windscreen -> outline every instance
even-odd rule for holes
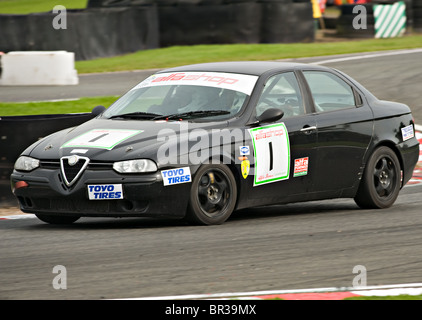
[[[170,116],[185,118],[198,119],[206,118],[207,122],[219,119],[228,119],[239,113],[253,90],[258,77],[249,75],[207,72],[180,72],[178,73],[162,73],[151,76],[143,81],[114,103],[102,116],[109,118],[115,118],[126,115],[151,115],[150,119],[155,119],[154,115],[163,118]]]

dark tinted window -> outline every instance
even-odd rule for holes
[[[310,88],[313,98],[315,106],[317,112],[324,112],[348,108],[355,107],[356,105],[354,91],[347,83],[337,76],[328,72],[312,71],[305,71],[304,74]]]
[[[283,119],[285,118],[304,114],[304,108],[300,89],[295,74],[292,72],[287,72],[273,76],[266,81],[265,87],[258,102],[256,112],[257,116],[261,115],[266,110],[270,108],[276,108],[281,109],[284,113]]]

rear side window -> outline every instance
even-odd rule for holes
[[[331,73],[322,71],[305,71],[303,73],[311,91],[315,106],[317,112],[325,112],[355,107],[358,105],[355,99],[355,95],[352,87],[339,77]]]

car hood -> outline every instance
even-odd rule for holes
[[[23,153],[38,159],[51,160],[75,154],[86,157],[96,161],[115,161],[145,158],[157,161],[157,152],[165,143],[170,150],[176,146],[190,144],[196,141],[189,141],[189,134],[194,131],[196,139],[199,135],[209,135],[212,129],[227,128],[228,121],[199,123],[184,121],[149,121],[97,119],[93,119],[78,126],[59,131],[48,136],[28,147]],[[180,147],[178,151],[180,155],[190,149]]]

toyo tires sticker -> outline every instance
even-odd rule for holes
[[[162,170],[161,173],[163,180],[164,187],[165,186],[173,185],[175,184],[188,183],[192,181],[191,176],[190,168],[188,167],[184,167],[182,168],[178,168],[166,170]]]
[[[87,186],[89,199],[92,200],[102,200],[119,199],[123,199],[123,193],[122,184],[106,184],[102,185],[89,185]]]

